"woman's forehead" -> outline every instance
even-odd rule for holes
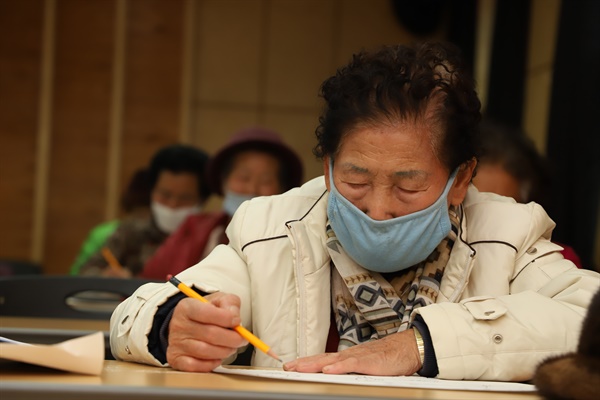
[[[384,170],[397,172],[408,171],[424,171],[430,173],[437,169],[445,169],[436,154],[428,127],[422,124],[394,124],[396,125],[372,126],[366,126],[354,129],[344,136],[334,157],[334,161],[339,164],[343,164],[354,170],[364,169],[373,172],[379,170]]]
[[[259,162],[260,163],[268,162],[271,163],[279,163],[279,160],[276,155],[271,152],[266,150],[252,149],[244,149],[234,154],[232,158],[232,163],[234,166],[245,165]]]
[[[373,152],[380,156],[384,153],[389,153],[392,157],[396,154],[402,154],[416,151],[419,153],[414,155],[427,156],[428,153],[433,153],[434,149],[432,139],[431,129],[428,125],[421,123],[397,123],[393,124],[365,125],[358,126],[342,135],[338,148],[337,154],[345,152],[351,152],[366,153]]]

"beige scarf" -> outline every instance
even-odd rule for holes
[[[451,208],[449,212],[452,228],[449,234],[424,261],[404,270],[391,274],[382,274],[369,271],[359,265],[346,253],[336,237],[329,223],[327,225],[327,247],[331,257],[332,269],[332,303],[340,339],[338,351],[360,343],[384,337],[392,333],[403,331],[410,327],[410,315],[414,309],[435,303],[439,292],[440,283],[458,232],[459,220],[458,210]]]

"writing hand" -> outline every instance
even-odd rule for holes
[[[105,277],[127,278],[131,278],[132,274],[130,270],[126,268],[115,269],[110,267],[107,267],[102,270],[101,275]]]
[[[176,305],[169,327],[169,342],[167,350],[167,362],[175,369],[191,372],[209,372],[221,364],[223,360],[235,353],[239,347],[246,345],[247,341],[231,328],[241,324],[240,311],[240,300],[237,296],[218,292],[204,297],[211,302],[207,304],[192,298],[184,298]]]

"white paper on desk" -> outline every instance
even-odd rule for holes
[[[35,344],[27,344],[0,342],[0,358],[16,361],[73,372],[86,374],[99,375],[102,369],[104,360],[105,350],[104,336],[102,332],[97,332],[92,334],[69,340],[56,344],[51,345]]]
[[[300,381],[375,386],[434,389],[449,390],[487,391],[504,392],[530,392],[536,390],[535,386],[527,384],[509,382],[477,381],[445,380],[433,378],[427,378],[419,376],[396,376],[392,377],[380,376],[357,375],[353,374],[341,375],[336,375],[317,373],[305,373],[291,372],[273,369],[271,370],[257,369],[229,368],[221,366],[212,371],[218,373],[243,375],[267,378]]]

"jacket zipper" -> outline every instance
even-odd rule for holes
[[[469,255],[469,259],[466,270],[465,268],[466,273],[464,274],[449,300],[450,302],[454,303],[458,302],[457,300],[459,296],[461,296],[464,291],[473,266],[476,255],[476,251],[472,251]]]
[[[295,251],[294,267],[296,276],[296,282],[298,289],[298,293],[297,306],[298,310],[297,333],[298,337],[297,342],[297,355],[302,356],[306,354],[306,330],[304,326],[304,321],[306,321],[306,302],[304,301],[305,293],[305,283],[303,279],[303,274],[300,253],[300,248],[297,234],[292,223],[288,223],[290,234]]]
[[[467,283],[470,276],[471,270],[473,266],[476,255],[475,249],[468,243],[463,239],[462,235],[464,231],[464,218],[465,212],[462,204],[460,204],[461,218],[460,216],[459,226],[458,239],[470,248],[470,252],[468,258],[469,260],[466,267],[465,272],[458,285],[455,289],[452,295],[448,300],[453,303],[456,303],[458,298],[463,293]]]

